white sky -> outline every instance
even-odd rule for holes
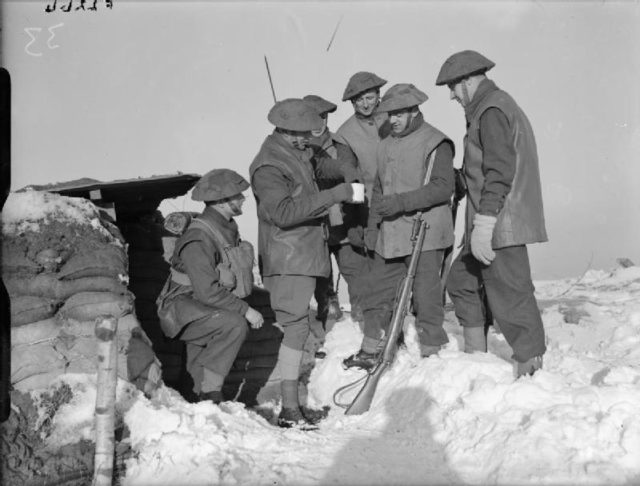
[[[272,130],[265,117],[273,103],[262,56],[267,54],[278,98],[318,94],[340,105],[329,124],[334,129],[351,114],[350,104],[339,102],[348,79],[355,71],[370,70],[394,83],[411,81],[431,97],[422,107],[426,119],[452,137],[457,146],[456,167],[461,165],[464,116],[459,104],[450,101],[447,88],[435,88],[434,81],[442,62],[455,51],[475,48],[498,64],[489,75],[518,101],[534,125],[540,158],[549,243],[530,247],[534,279],[580,275],[590,262],[593,268],[610,268],[621,255],[640,263],[640,191],[640,96],[637,88],[640,71],[640,5],[636,2],[336,2],[196,2],[115,0],[111,11],[99,0],[97,12],[44,13],[45,1],[2,2],[2,55],[13,81],[13,159],[12,188],[86,177],[108,180],[181,172],[203,173],[217,167],[230,167],[247,176],[248,167],[266,135]],[[256,240],[255,204],[250,196],[239,222],[245,239]],[[329,52],[327,46],[338,20],[343,19]]]

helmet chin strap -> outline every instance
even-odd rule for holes
[[[466,80],[463,80],[461,84],[461,88],[462,92],[464,105],[462,106],[467,106],[470,104],[471,100],[468,89],[465,83]]]

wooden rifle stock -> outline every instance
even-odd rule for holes
[[[397,341],[402,329],[412,291],[414,279],[428,224],[423,220],[419,212],[414,219],[414,228],[412,237],[413,247],[410,261],[407,273],[403,280],[396,300],[388,334],[385,343],[384,349],[376,365],[368,375],[362,388],[346,411],[344,415],[359,415],[369,410],[372,401],[379,381],[382,375],[394,360],[397,348]]]

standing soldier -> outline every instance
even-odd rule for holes
[[[328,241],[330,253],[335,256],[339,271],[347,283],[351,309],[355,311],[360,305],[360,295],[364,293],[365,281],[360,278],[365,261],[361,248],[357,248],[351,245],[348,237],[348,232],[358,228],[362,230],[361,221],[366,221],[366,213],[363,214],[364,205],[348,204],[333,205],[329,210],[329,220],[330,224]],[[340,163],[349,165],[357,171],[357,161],[354,154],[348,146],[337,141],[327,127],[329,113],[333,113],[337,109],[336,105],[316,95],[308,95],[302,98],[319,112],[325,126],[320,130],[312,132],[313,137],[309,143],[314,153],[313,159],[317,166],[317,161],[327,158],[337,159]],[[324,322],[327,318],[329,311],[334,313],[334,318],[339,319],[341,314],[338,299],[333,286],[333,278],[331,274],[328,279],[318,278],[315,295],[318,306],[318,318]],[[321,190],[331,188],[338,184],[340,180],[318,179],[318,185]],[[331,309],[337,305],[337,310]]]
[[[330,269],[329,253],[327,243],[326,214],[331,205],[353,200],[355,184],[349,183],[358,178],[358,172],[349,166],[327,157],[317,162],[316,172],[326,178],[343,178],[346,182],[321,192],[317,186],[311,161],[312,151],[309,147],[311,131],[321,129],[324,123],[315,109],[301,99],[288,99],[275,103],[267,117],[276,128],[265,140],[250,167],[251,183],[256,200],[259,225],[259,264],[265,287],[270,291],[271,305],[284,332],[277,363],[281,378],[282,407],[277,424],[283,427],[305,427],[308,423],[300,408],[298,393],[298,381],[303,347],[309,333],[309,305],[318,277],[328,277]]]
[[[418,211],[429,225],[419,258],[413,286],[412,301],[416,316],[416,328],[423,358],[438,352],[448,339],[443,327],[444,313],[439,273],[445,248],[453,244],[454,238],[450,202],[454,187],[453,159],[454,145],[448,137],[424,120],[418,106],[429,98],[412,84],[396,84],[386,92],[377,110],[387,113],[392,133],[380,142],[377,153],[377,174],[372,193],[372,201],[365,239],[367,248],[375,250],[373,263],[368,278],[370,282],[363,306],[365,326],[361,350],[343,361],[346,368],[355,366],[367,369],[374,366],[391,318],[398,285],[406,274],[412,253],[412,233],[414,217]]]
[[[454,54],[445,61],[436,80],[436,85],[447,85],[451,92],[450,97],[460,103],[464,109],[467,122],[463,171],[467,186],[466,227],[463,249],[453,264],[448,280],[447,288],[455,307],[456,316],[463,327],[466,352],[486,351],[485,322],[481,291],[484,287],[489,308],[513,351],[517,366],[517,376],[532,374],[542,366],[542,357],[546,349],[543,325],[534,295],[526,244],[547,241],[544,219],[536,144],[532,128],[525,114],[509,94],[501,90],[484,74],[496,64],[475,51],[464,51]]]
[[[252,270],[254,257],[252,247],[248,242],[240,241],[237,224],[233,218],[241,214],[245,196],[241,193],[249,187],[249,183],[240,175],[230,169],[216,169],[207,173],[196,183],[191,196],[193,200],[206,203],[203,212],[194,219],[181,237],[177,240],[171,262],[171,273],[158,299],[158,313],[163,331],[170,338],[177,337],[186,342],[187,360],[187,369],[194,381],[194,391],[201,400],[211,400],[216,404],[223,400],[221,389],[224,381],[248,332],[247,321],[255,330],[263,325],[263,316],[241,299],[251,293],[253,278]]]
[[[389,127],[386,113],[375,111],[380,102],[380,88],[388,82],[372,72],[356,72],[349,80],[343,94],[342,101],[350,101],[355,113],[343,123],[336,132],[336,139],[348,145],[356,157],[358,165],[363,177],[368,205],[370,206],[372,193],[377,167],[376,157],[378,144],[389,132]],[[358,221],[354,224],[349,233],[349,239],[355,247],[364,247],[363,230],[367,223],[367,205],[360,213]],[[364,258],[357,278],[363,282],[370,263],[366,260],[366,250],[362,249]],[[362,321],[362,309],[359,305],[352,309],[352,317],[357,321]]]

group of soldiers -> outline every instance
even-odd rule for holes
[[[276,102],[267,115],[275,129],[264,141],[249,170],[249,182],[230,169],[215,169],[201,178],[191,195],[206,207],[177,242],[172,260],[172,273],[158,301],[164,332],[187,342],[187,365],[200,400],[223,401],[221,386],[249,329],[262,326],[263,316],[248,304],[251,251],[243,251],[234,216],[241,215],[245,192],[250,186],[256,199],[259,228],[258,261],[262,279],[283,336],[276,363],[281,381],[282,406],[277,425],[285,427],[303,426],[310,421],[299,404],[298,385],[303,348],[310,331],[309,317],[311,296],[324,303],[331,280],[331,253],[347,284],[352,315],[363,327],[361,350],[344,360],[344,366],[371,369],[377,362],[393,311],[398,286],[406,273],[412,249],[411,233],[417,212],[428,225],[413,284],[412,305],[422,358],[433,356],[449,341],[443,328],[444,310],[441,278],[445,253],[454,244],[453,190],[467,197],[463,245],[449,272],[446,287],[463,330],[465,352],[487,352],[486,323],[494,320],[512,348],[518,377],[539,370],[546,349],[543,325],[534,296],[526,244],[546,241],[538,161],[533,131],[527,117],[513,99],[485,75],[495,64],[476,51],[461,51],[447,58],[437,77],[436,85],[449,87],[451,99],[461,103],[466,119],[463,166],[456,178],[453,163],[455,148],[452,140],[425,120],[420,107],[429,97],[412,84],[396,84],[380,94],[386,81],[372,72],[357,72],[349,80],[341,100],[351,102],[355,113],[333,134],[328,128],[328,117],[338,106],[316,95]]]

